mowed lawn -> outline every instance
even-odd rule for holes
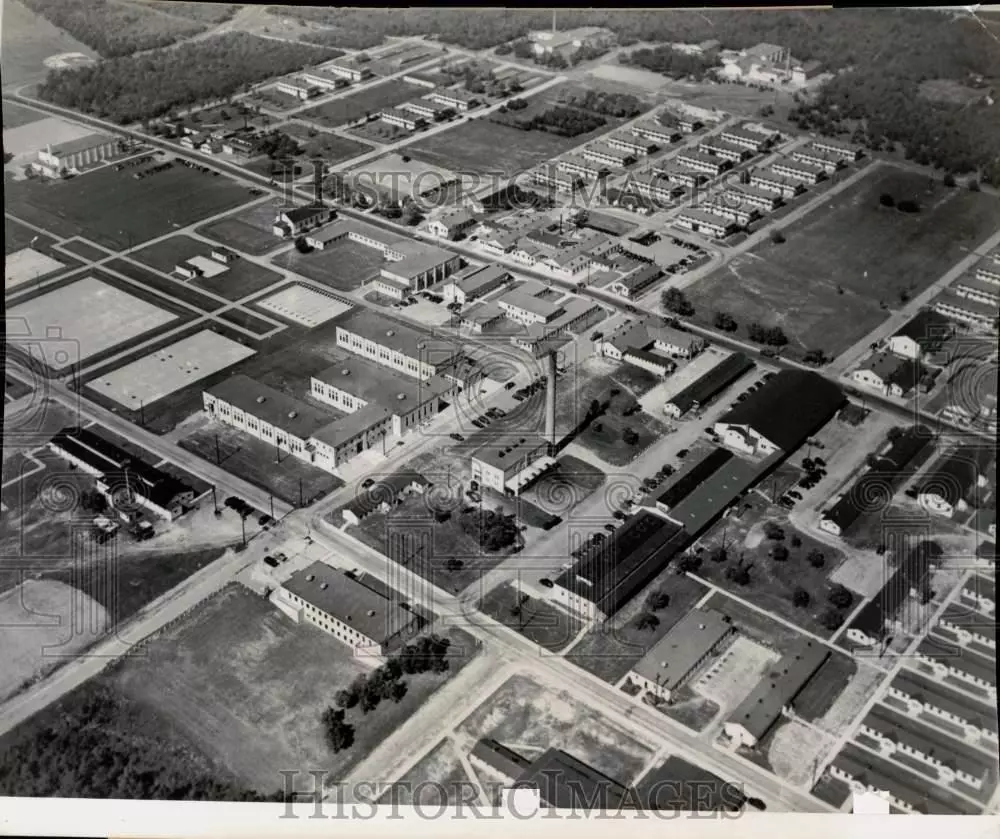
[[[300,113],[300,118],[332,127],[362,119],[368,114],[373,114],[384,108],[396,106],[411,99],[415,99],[427,91],[423,88],[398,80],[391,80],[376,85],[366,90],[337,99]]]
[[[589,140],[594,135],[584,135],[574,138],[566,138],[542,131],[525,131],[494,123],[484,118],[472,120],[464,124],[419,140],[407,146],[407,154],[416,159],[457,171],[484,173],[502,172],[505,177],[512,177]]]
[[[384,259],[377,250],[358,243],[344,241],[304,254],[293,248],[279,255],[272,260],[275,264],[335,290],[345,292],[357,289],[378,274]]]
[[[273,233],[272,226],[277,213],[274,203],[266,201],[241,209],[236,212],[213,221],[196,229],[198,233],[214,240],[225,246],[256,256],[263,255],[283,244],[288,244]]]
[[[248,189],[223,176],[214,176],[175,164],[172,168],[137,181],[129,171],[116,172],[111,168],[100,169],[65,181],[45,183],[40,180],[9,181],[5,184],[7,209],[23,220],[63,237],[82,236],[97,244],[117,250],[122,250],[246,203],[251,197]]]
[[[40,120],[46,117],[45,113],[40,112],[10,102],[4,101],[2,104],[2,121],[4,130],[14,128]]]
[[[235,585],[206,603],[146,648],[143,656],[130,659],[114,681],[125,694],[167,717],[177,728],[249,786],[266,793],[282,787],[281,769],[299,769],[304,786],[312,784],[307,770],[326,769],[332,778],[341,778],[419,708],[432,693],[472,659],[467,656],[450,656],[448,672],[405,676],[408,691],[400,702],[385,701],[365,717],[357,707],[348,712],[349,722],[356,727],[354,746],[334,755],[324,741],[321,713],[333,704],[335,692],[369,669],[342,643],[310,624],[296,625],[267,601]],[[471,645],[470,638],[455,630],[453,643]]]
[[[189,285],[215,293],[229,300],[237,300],[266,288],[282,279],[280,274],[246,259],[238,258],[226,266],[227,270],[212,277],[206,275],[188,281]],[[177,235],[157,242],[132,253],[133,258],[164,273],[171,274],[179,263],[198,256],[211,260],[212,247],[204,242],[184,235]]]
[[[309,159],[320,158],[328,165],[333,165],[374,150],[371,145],[337,135],[330,132],[318,131],[302,124],[293,122],[283,127],[282,131],[299,142]]]
[[[747,325],[756,321],[768,326],[779,325],[788,337],[790,354],[800,355],[809,349],[822,349],[828,357],[836,356],[881,323],[889,314],[880,304],[896,309],[941,277],[948,269],[995,231],[1000,220],[1000,201],[995,196],[947,187],[922,175],[891,168],[872,170],[869,175],[785,230],[786,242],[777,245],[768,240],[694,285],[688,294],[699,320],[710,325],[717,310],[731,313],[740,325],[738,336],[745,337]],[[918,200],[922,210],[915,215],[880,206],[882,193]]]

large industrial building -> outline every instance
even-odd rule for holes
[[[729,618],[714,610],[693,608],[682,617],[643,657],[631,670],[629,676],[631,680],[652,695],[669,702],[673,694],[712,656],[718,653],[735,631]]]
[[[336,331],[336,341],[338,346],[350,352],[420,380],[427,380],[437,375],[447,375],[461,354],[460,348],[454,344],[433,339],[420,330],[388,319],[367,309],[357,308],[347,317],[339,322]]]
[[[769,456],[781,451],[787,454],[795,450],[830,420],[845,403],[846,398],[840,388],[815,372],[784,369],[715,422],[715,431],[727,446],[748,454]]]
[[[55,145],[48,145],[38,152],[37,167],[46,177],[58,178],[70,173],[75,173],[87,166],[102,162],[116,155],[119,151],[119,140],[113,136],[101,133],[94,133]]]
[[[557,461],[551,455],[551,446],[546,438],[536,433],[526,432],[522,435],[509,436],[491,432],[483,432],[469,438],[469,444],[476,447],[471,455],[472,478],[482,485],[502,494],[513,495],[525,489],[545,472],[554,467]]]
[[[725,389],[755,366],[753,361],[742,353],[737,352],[728,356],[692,382],[673,395],[664,408],[666,415],[679,419],[691,410],[696,410],[705,406]]]

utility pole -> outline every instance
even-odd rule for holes
[[[140,399],[140,427],[145,427],[144,414],[144,403],[142,399]]]
[[[217,500],[216,487],[213,483],[212,487],[213,502],[214,508],[216,515],[220,514],[220,509]]]
[[[304,506],[303,501],[303,480],[300,476],[299,481],[299,507]]]
[[[214,436],[215,438],[215,446],[217,466],[221,464],[220,448],[219,445],[218,433],[216,432]]]
[[[270,511],[270,516],[273,521],[275,519],[274,512],[274,499],[273,494],[269,493]]]

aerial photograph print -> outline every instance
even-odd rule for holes
[[[278,830],[328,808],[332,817],[392,812],[416,819],[578,818],[725,819],[740,834],[787,813],[977,816],[964,824],[1000,824],[996,622],[997,391],[1000,254],[1000,7],[655,9],[422,6],[367,8],[141,0],[3,0],[0,16],[5,212],[4,392],[0,513],[0,800],[53,816],[50,799],[224,804]]]

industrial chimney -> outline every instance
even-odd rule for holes
[[[553,350],[546,354],[546,376],[547,380],[545,406],[545,437],[550,446],[554,447],[556,443],[555,423],[556,407],[556,354]]]

